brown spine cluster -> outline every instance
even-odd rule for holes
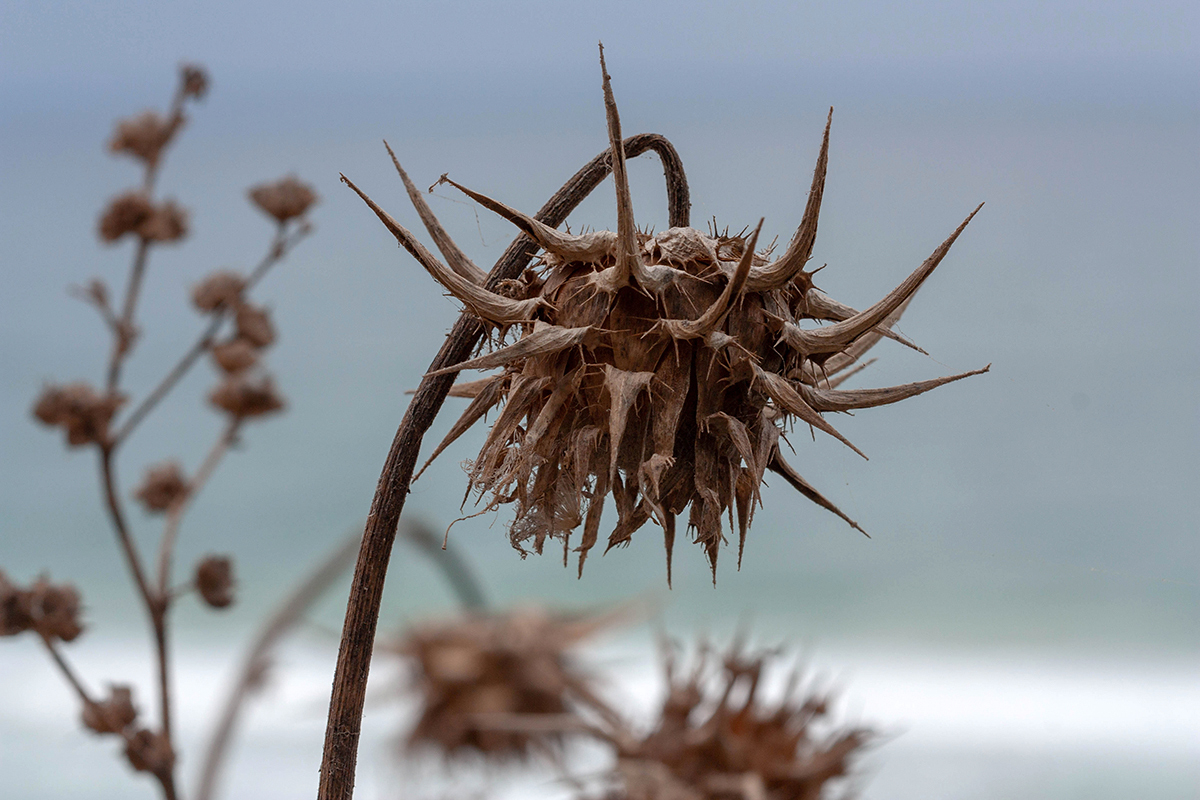
[[[740,557],[766,471],[776,472],[804,496],[862,529],[792,468],[782,457],[779,441],[796,422],[833,436],[861,455],[822,415],[897,402],[987,369],[887,388],[846,391],[837,388],[871,347],[885,337],[920,350],[893,330],[910,299],[941,261],[978,208],[909,277],[876,304],[860,312],[823,294],[805,269],[813,250],[828,160],[829,127],[827,123],[803,219],[785,252],[773,260],[755,250],[762,221],[748,237],[676,227],[655,235],[638,231],[634,221],[619,120],[607,72],[603,79],[619,229],[577,235],[561,232],[497,201],[442,178],[485,207],[509,220],[543,249],[542,270],[531,270],[501,293],[483,288],[482,273],[448,237],[407,175],[395,164],[421,219],[446,260],[444,264],[348,180],[399,241],[439,283],[496,332],[497,348],[440,372],[499,370],[492,378],[472,382],[457,393],[473,399],[433,457],[496,406],[503,406],[470,470],[470,489],[487,498],[486,508],[516,507],[509,538],[517,549],[541,552],[548,538],[561,540],[565,559],[578,529],[579,570],[598,540],[604,508],[610,495],[618,515],[605,549],[625,544],[651,519],[663,529],[669,580],[678,517],[705,552],[715,577],[725,517],[736,521]],[[830,323],[816,328],[804,325],[806,320]]]

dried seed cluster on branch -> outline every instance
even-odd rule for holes
[[[417,723],[406,741],[409,749],[429,747],[448,757],[476,754],[492,759],[524,758],[540,750],[554,749],[564,733],[577,732],[581,724],[575,710],[581,706],[600,708],[587,675],[572,661],[569,650],[581,640],[614,622],[612,617],[564,617],[551,615],[541,608],[528,608],[504,614],[475,615],[418,626],[407,633],[395,648],[413,661],[421,706]]]
[[[62,386],[49,385],[45,387],[36,402],[33,411],[36,418],[45,425],[64,428],[68,445],[74,447],[92,443],[105,444],[109,438],[109,426],[116,412],[126,401],[126,397],[119,392],[111,391],[101,394],[85,382],[76,382]]]
[[[565,558],[572,532],[581,527],[579,570],[598,539],[603,509],[610,494],[618,516],[606,548],[625,544],[649,520],[664,531],[669,582],[677,516],[686,513],[687,527],[715,570],[724,535],[721,518],[737,514],[740,556],[766,471],[774,471],[806,497],[858,527],[782,458],[778,440],[795,421],[820,430],[858,451],[821,415],[896,402],[983,370],[889,388],[847,391],[835,388],[848,371],[882,337],[916,347],[892,330],[911,297],[940,263],[975,211],[902,284],[861,313],[827,296],[813,285],[813,272],[804,269],[812,254],[826,173],[829,133],[826,128],[802,221],[785,252],[773,261],[755,251],[761,224],[748,236],[676,227],[652,236],[635,227],[619,119],[606,69],[603,84],[617,203],[617,230],[574,235],[556,230],[495,200],[442,178],[487,208],[508,219],[543,249],[542,270],[528,271],[501,295],[484,289],[480,271],[448,237],[407,175],[396,165],[421,218],[445,258],[445,265],[379,206],[359,192],[408,252],[473,314],[504,337],[511,330],[520,331],[516,341],[442,371],[499,369],[495,376],[462,389],[473,401],[433,457],[494,407],[504,405],[470,471],[470,488],[488,498],[487,509],[513,503],[512,544],[540,552],[549,537],[562,540]],[[831,323],[818,327],[803,326],[805,319]]]
[[[23,589],[9,581],[0,570],[0,636],[13,636],[28,631],[34,631],[48,641],[57,640],[72,641],[82,633],[83,627],[79,619],[80,607],[80,596],[75,587],[69,584],[53,585],[44,577],[40,577],[27,589]]]
[[[653,731],[641,738],[628,731],[614,737],[618,752],[615,789],[606,800],[722,800],[729,798],[772,800],[816,800],[829,780],[849,774],[853,760],[873,736],[870,730],[856,729],[822,732],[816,729],[828,727],[829,701],[818,693],[802,690],[800,671],[793,672],[780,700],[763,700],[763,682],[778,651],[744,653],[737,643],[720,657],[719,678],[713,675],[714,652],[702,649],[688,675],[677,672],[673,650],[663,656],[668,691]]]

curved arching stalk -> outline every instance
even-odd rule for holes
[[[423,439],[454,383],[454,374],[428,374],[467,360],[483,334],[483,325],[469,313],[462,313],[430,367],[401,422],[386,459],[369,514],[349,596],[332,691],[318,791],[318,800],[349,800],[352,796],[365,693],[386,573],[399,520]],[[690,221],[690,201],[686,179],[678,153],[665,137],[657,134],[640,134],[623,140],[626,159],[653,149],[662,159],[667,186],[670,226],[687,227]],[[535,219],[554,228],[563,223],[569,213],[603,181],[611,171],[611,151],[607,148],[572,177],[535,215]],[[487,277],[486,288],[495,289],[501,281],[516,278],[532,260],[538,247],[530,237],[521,234],[510,245]]]

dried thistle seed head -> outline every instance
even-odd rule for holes
[[[163,151],[184,122],[182,114],[175,114],[168,118],[163,118],[156,111],[148,110],[135,117],[119,121],[115,132],[109,143],[109,150],[114,153],[123,153],[138,159],[151,166],[157,163]]]
[[[34,414],[45,425],[61,427],[66,431],[68,446],[79,446],[90,443],[105,444],[108,440],[108,428],[113,416],[127,398],[118,392],[99,393],[86,383],[78,382],[63,386],[46,386],[32,409]]]
[[[238,337],[256,348],[264,348],[269,346],[275,341],[276,335],[268,311],[264,308],[247,303],[242,303],[237,308],[235,315],[235,325]]]
[[[258,363],[258,348],[250,342],[241,338],[236,338],[229,341],[215,345],[211,349],[213,358],[221,370],[227,374],[235,374],[245,371]]]
[[[234,587],[233,566],[231,559],[223,556],[208,556],[197,565],[195,576],[195,586],[205,603],[214,608],[225,608],[232,604],[234,598],[233,591]]]
[[[657,723],[648,735],[638,736],[629,731],[614,738],[618,745],[618,764],[614,776],[618,789],[610,796],[627,800],[723,800],[730,797],[817,798],[830,780],[849,774],[853,762],[874,735],[868,729],[830,730],[828,703],[825,696],[801,689],[801,673],[793,671],[783,698],[768,700],[763,697],[764,678],[778,660],[778,651],[745,654],[736,643],[718,659],[712,651],[702,650],[688,673],[676,669],[674,652],[665,652],[663,661],[668,689]]]
[[[256,378],[244,373],[237,373],[226,377],[209,395],[210,403],[233,416],[241,418],[249,418],[261,416],[282,410],[285,406],[283,399],[279,394],[270,376],[262,375]]]
[[[32,629],[47,639],[60,639],[64,641],[72,641],[82,633],[83,627],[79,619],[80,609],[80,597],[78,591],[70,584],[53,585],[45,577],[41,577],[33,585],[28,593],[28,611]]]
[[[282,224],[289,220],[303,215],[318,199],[317,194],[310,187],[293,176],[288,176],[274,182],[262,184],[252,187],[247,193],[255,205]]]
[[[245,278],[237,272],[222,270],[211,273],[192,289],[192,303],[200,312],[209,313],[223,307],[235,307],[241,304],[243,292],[245,288]]]
[[[0,569],[0,636],[13,636],[33,628],[34,623],[31,613],[31,601],[30,592],[10,582],[4,572]]]
[[[983,370],[889,388],[849,391],[835,389],[846,371],[883,337],[916,348],[892,330],[915,292],[940,263],[975,211],[896,289],[861,313],[819,292],[805,268],[813,251],[828,160],[829,123],[822,141],[805,210],[786,251],[776,259],[755,251],[762,222],[749,235],[675,227],[651,237],[637,233],[626,172],[620,122],[602,55],[603,85],[617,207],[617,230],[574,235],[550,227],[502,203],[442,178],[487,208],[508,219],[543,249],[543,268],[522,300],[486,290],[401,168],[396,165],[421,218],[450,266],[444,265],[394,219],[348,181],[408,251],[475,316],[502,332],[520,330],[514,342],[433,374],[488,369],[500,370],[481,389],[434,456],[493,407],[503,405],[470,469],[469,484],[489,509],[510,504],[516,509],[509,536],[517,550],[541,552],[547,539],[561,540],[565,556],[578,529],[579,570],[599,539],[603,511],[610,495],[617,514],[606,547],[625,545],[646,522],[658,523],[665,538],[668,584],[678,517],[682,514],[693,540],[702,547],[714,574],[725,535],[722,519],[737,517],[739,561],[766,471],[776,472],[807,498],[861,529],[803,478],[782,457],[778,440],[796,423],[824,432],[860,453],[822,415],[896,402]]]
[[[188,483],[179,464],[174,461],[168,461],[153,466],[147,469],[142,482],[135,490],[134,495],[150,513],[162,513],[187,496],[188,490]]]
[[[443,622],[427,623],[411,629],[394,647],[412,661],[421,705],[418,721],[407,739],[408,750],[430,748],[448,757],[480,754],[490,759],[524,758],[560,744],[566,734],[579,730],[579,708],[601,708],[590,687],[590,678],[574,663],[569,650],[585,637],[613,623],[611,618],[554,616],[539,608],[528,608],[504,614],[467,616]]]
[[[103,241],[111,243],[130,233],[137,233],[141,228],[154,214],[154,206],[146,195],[139,191],[130,191],[110,199],[98,223],[98,234]]]
[[[132,701],[132,689],[128,685],[110,685],[108,698],[99,702],[85,702],[82,712],[82,722],[86,727],[100,734],[108,733],[119,734],[136,720],[138,712]]]

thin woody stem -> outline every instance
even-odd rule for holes
[[[100,446],[100,468],[105,494],[105,504],[122,552],[149,614],[153,620],[158,601],[153,593],[145,575],[142,562],[125,520],[119,495],[116,488],[115,465],[111,443]]]
[[[132,348],[134,336],[133,318],[147,263],[150,243],[147,239],[139,238],[132,263],[121,315],[113,327],[113,346],[107,373],[107,387],[110,392],[115,390],[119,383],[121,368],[125,358]]]
[[[68,682],[76,692],[85,705],[94,703],[72,668],[52,640],[44,636],[39,636],[52,658]]]
[[[157,560],[158,576],[158,595],[165,598],[169,595],[170,572],[173,552],[177,540],[179,527],[183,515],[195,497],[201,490],[231,445],[235,442],[243,419],[233,415],[187,486],[184,495],[168,509]]]
[[[334,677],[317,800],[349,800],[352,796],[365,693],[386,572],[401,513],[424,436],[439,411],[456,377],[452,374],[425,375],[400,424],[382,470],[366,525],[350,593]],[[663,136],[643,133],[622,142],[627,159],[653,148],[662,159],[668,187],[669,219],[672,226],[687,226],[690,206],[686,180],[678,154]],[[537,219],[555,228],[611,171],[611,147],[587,163],[538,211]],[[480,322],[464,311],[426,373],[459,363],[468,357],[484,333]],[[521,234],[510,245],[490,273],[485,287],[494,291],[501,281],[518,277],[538,250],[531,238]]]
[[[211,320],[194,343],[160,382],[127,417],[112,438],[112,445],[114,449],[124,442],[136,427],[187,373],[194,364],[211,346],[228,314],[229,309],[221,307],[212,313]],[[277,228],[268,252],[248,277],[245,286],[246,292],[263,278],[270,268],[281,261],[294,246],[312,230],[306,225],[299,226],[289,235],[282,225]]]

